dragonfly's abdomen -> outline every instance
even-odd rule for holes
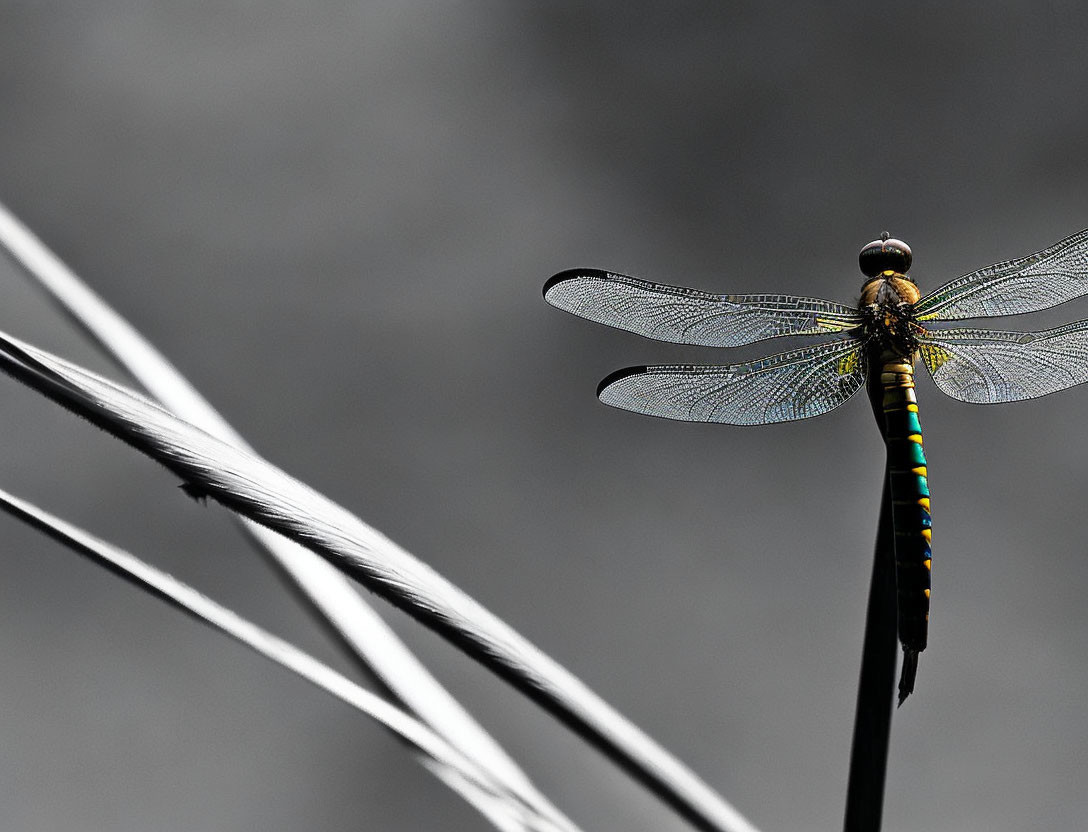
[[[930,599],[931,537],[930,497],[925,456],[914,388],[913,360],[889,356],[882,361],[880,379],[883,390],[883,407],[892,497],[895,541],[899,636],[904,650],[904,668],[900,683],[900,703],[911,692],[918,653],[926,648]]]

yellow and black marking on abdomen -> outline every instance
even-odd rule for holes
[[[914,388],[913,359],[888,356],[882,361],[880,379],[883,390],[883,406],[888,463],[893,504],[899,637],[904,651],[904,662],[899,685],[899,704],[913,691],[918,653],[926,648],[930,600],[931,546],[930,496],[927,477],[927,468]]]

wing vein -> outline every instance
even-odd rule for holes
[[[598,394],[604,403],[643,414],[678,420],[749,425],[803,419],[824,413],[842,404],[864,384],[864,365],[861,359],[862,343],[851,337],[799,349],[744,363],[718,366],[666,365],[632,368],[617,372],[602,382]]]

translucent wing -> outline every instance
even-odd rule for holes
[[[629,368],[612,374],[601,382],[597,394],[603,403],[644,414],[677,420],[745,425],[763,424],[808,418],[827,412],[843,403],[864,384],[865,374],[861,342],[853,339],[843,339],[834,342],[798,349],[750,362],[725,366],[671,365]]]
[[[939,388],[948,395],[961,401],[984,404],[1014,401],[1038,397],[1088,381],[1088,321],[1080,321],[1057,328],[1036,333],[969,329],[953,329],[931,332],[919,342],[922,358]]]
[[[591,320],[666,342],[722,347],[736,346],[782,335],[818,334],[848,330],[862,322],[856,310],[844,305],[825,300],[784,295],[719,295],[687,288],[658,284],[623,275],[592,269],[575,269],[556,274],[544,286],[544,298],[556,307]]]
[[[953,280],[924,297],[914,305],[919,320],[950,320],[1025,313],[1048,308],[1088,293],[1088,228],[1047,248],[1023,258],[995,264]]]

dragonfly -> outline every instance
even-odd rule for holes
[[[898,690],[899,706],[914,690],[919,655],[927,646],[931,588],[931,519],[928,474],[914,381],[914,367],[920,359],[943,394],[967,403],[992,404],[1036,398],[1088,381],[1088,319],[1039,332],[960,328],[932,328],[932,323],[1022,314],[1042,310],[1088,294],[1088,228],[1026,257],[995,263],[952,280],[923,296],[909,271],[912,261],[911,247],[886,233],[860,250],[859,263],[864,278],[858,302],[852,306],[823,299],[779,294],[720,294],[653,282],[600,269],[576,268],[556,274],[543,285],[545,301],[580,317],[660,341],[714,347],[736,347],[768,339],[825,335],[832,339],[746,362],[712,366],[680,364],[629,367],[610,374],[600,384],[596,394],[605,404],[647,415],[683,421],[757,425],[810,418],[833,410],[866,386],[886,445],[894,537],[898,635],[903,654]]]

